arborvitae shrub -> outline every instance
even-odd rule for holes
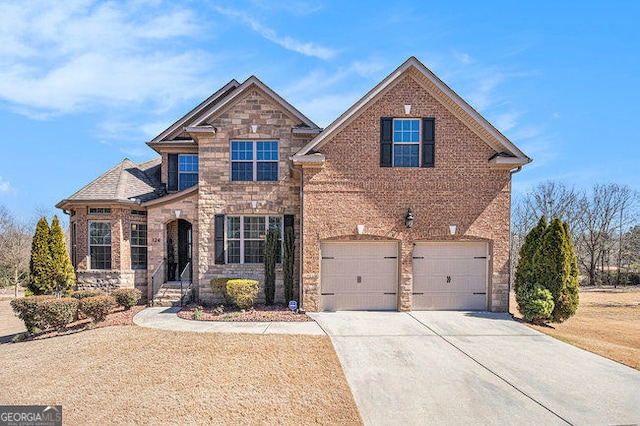
[[[75,273],[67,250],[63,232],[60,225],[58,218],[54,216],[51,226],[49,238],[49,246],[51,253],[51,269],[50,276],[53,288],[58,294],[65,293],[69,293],[75,284]]]
[[[115,290],[111,292],[111,296],[113,297],[118,305],[123,307],[127,310],[136,305],[139,301],[141,297],[141,293],[140,290],[133,288],[121,288]]]
[[[10,303],[13,310],[24,323],[28,332],[32,333],[43,326],[37,312],[37,306],[39,302],[50,299],[54,299],[55,297],[51,295],[42,295],[38,296],[32,296],[14,299]]]
[[[294,270],[294,241],[295,239],[293,227],[286,227],[285,231],[283,249],[283,280],[285,303],[293,300]]]
[[[549,320],[553,311],[554,307],[553,297],[550,291],[539,284],[524,283],[519,286],[516,296],[519,311],[527,321],[539,324],[544,323]]]
[[[38,301],[36,309],[39,319],[46,328],[62,329],[72,322],[76,320],[79,301],[74,298],[66,297],[68,298],[50,298]]]
[[[519,261],[515,275],[514,286],[514,291],[517,291],[521,284],[529,282],[529,283],[536,282],[535,273],[533,266],[533,258],[540,244],[541,239],[545,232],[548,226],[545,216],[542,216],[537,224],[527,235],[519,253]]]
[[[274,303],[275,293],[275,285],[276,273],[275,273],[278,244],[278,231],[269,228],[266,237],[264,257],[265,279],[264,291],[265,295],[265,301],[267,305],[271,305]]]
[[[105,296],[96,296],[85,298],[80,300],[79,309],[83,314],[94,319],[96,321],[102,321],[111,311],[116,305],[115,299],[111,296]]]
[[[30,262],[30,272],[28,290],[31,294],[37,295],[48,294],[53,291],[53,282],[51,277],[52,267],[52,262],[50,246],[50,230],[46,218],[42,217],[37,223],[35,233],[32,242]]]
[[[226,285],[228,295],[232,298],[233,302],[241,309],[248,309],[254,306],[260,288],[260,284],[257,280],[241,279],[234,279],[228,281]]]

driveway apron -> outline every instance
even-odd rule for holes
[[[561,342],[515,322],[508,315],[483,312],[333,312],[310,314],[331,338],[364,422],[368,425],[483,424],[555,425],[580,424],[640,424],[640,372]]]

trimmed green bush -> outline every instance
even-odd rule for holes
[[[555,306],[551,292],[539,284],[523,283],[519,287],[516,293],[516,299],[518,304],[518,308],[520,312],[526,320],[533,323],[540,324],[547,322],[550,318]]]
[[[234,279],[228,281],[226,285],[227,293],[238,307],[242,309],[248,309],[254,306],[260,288],[260,284],[257,280],[241,279]]]
[[[294,227],[285,227],[285,231],[283,249],[283,280],[285,303],[287,303],[293,300],[294,272],[294,251],[295,249],[294,244],[295,242]]]
[[[60,225],[58,218],[54,215],[50,230],[49,241],[49,246],[51,253],[51,275],[52,285],[57,294],[69,294],[75,283],[76,279],[74,269],[67,250],[64,234]]]
[[[140,290],[133,288],[120,288],[112,291],[111,295],[115,300],[118,305],[123,307],[127,310],[136,305],[139,301],[141,297],[141,293]]]
[[[79,300],[89,297],[99,296],[103,296],[106,294],[101,290],[79,290],[77,291],[73,291],[70,295],[70,296]]]
[[[548,226],[545,216],[543,215],[536,226],[528,233],[522,246],[519,253],[519,261],[515,275],[514,286],[514,290],[517,294],[518,289],[521,284],[536,282],[536,272],[533,266],[533,258],[540,245],[540,242]]]
[[[214,294],[220,294],[223,298],[225,304],[229,304],[233,303],[232,298],[228,295],[227,290],[227,281],[238,278],[222,277],[220,278],[212,278],[209,283],[211,289]]]
[[[82,299],[79,305],[79,311],[88,317],[92,318],[96,321],[102,321],[111,311],[116,305],[115,299],[111,296],[103,295],[105,296],[95,296]]]
[[[46,218],[42,217],[38,221],[32,242],[30,262],[30,271],[28,287],[29,293],[35,295],[50,294],[53,290],[53,283],[51,278],[52,266],[52,260],[49,242],[50,238],[50,229]]]
[[[56,298],[51,295],[41,295],[39,296],[30,296],[11,300],[10,304],[13,310],[24,323],[29,333],[35,332],[39,328],[43,326],[37,312],[37,306],[40,301]]]
[[[43,300],[41,300],[37,303],[36,310],[39,319],[46,328],[53,328],[57,330],[62,329],[72,322],[76,320],[79,301],[74,298],[67,297],[65,298],[50,298]]]

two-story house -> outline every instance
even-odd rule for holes
[[[147,144],[161,156],[139,165],[126,160],[56,206],[70,214],[71,252],[80,287],[138,287],[152,301],[170,282],[192,282],[195,297],[205,302],[213,299],[209,281],[216,277],[244,277],[264,281],[263,257],[266,231],[275,228],[283,237],[286,228],[293,227],[295,238],[295,293],[305,310],[409,310],[440,309],[504,311],[508,308],[510,195],[512,174],[531,160],[413,56],[323,130],[254,76],[241,83],[231,81]],[[283,301],[281,266],[277,271],[276,300]]]

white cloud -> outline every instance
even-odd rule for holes
[[[180,39],[198,36],[197,20],[192,12],[164,5],[160,2],[136,1],[121,3],[86,0],[70,2],[44,1],[22,1],[18,3],[0,4],[0,15],[4,24],[0,27],[0,96],[17,112],[37,119],[59,115],[133,104],[148,104],[150,111],[162,111],[185,99],[201,94],[200,77],[211,59],[207,53],[182,46]]]
[[[15,192],[9,181],[5,181],[1,175],[0,178],[0,195],[10,194]]]
[[[218,13],[238,19],[248,26],[254,31],[258,33],[264,38],[283,47],[288,50],[308,56],[316,57],[320,59],[327,60],[331,58],[336,54],[335,50],[321,46],[312,42],[301,42],[289,36],[279,36],[273,29],[263,25],[262,23],[243,12],[225,8],[216,7],[215,9]]]

